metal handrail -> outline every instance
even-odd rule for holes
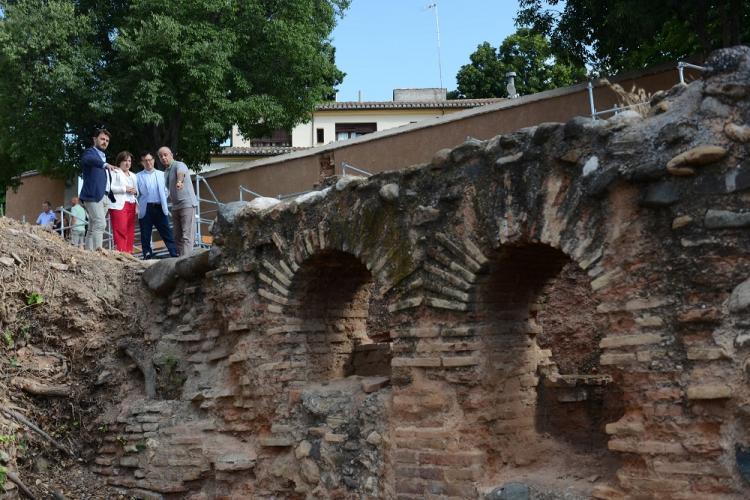
[[[341,164],[342,171],[342,175],[347,175],[346,173],[347,169],[361,174],[367,177],[369,177],[373,175],[372,173],[354,166],[346,162],[342,161]]]
[[[216,212],[224,205],[218,198],[211,187],[206,178],[196,173],[195,180],[195,188],[198,204],[196,208],[196,231],[195,246],[202,248],[206,248],[209,246],[203,243],[202,232],[201,228],[202,224],[211,224],[212,220],[202,217],[202,214]],[[201,184],[204,185],[212,199],[201,198]],[[201,211],[201,203],[215,204],[216,208],[209,210]]]
[[[282,200],[291,198],[303,195],[311,192],[314,190],[305,190],[307,191],[293,192],[295,193],[279,194],[277,195],[277,199]]]
[[[239,187],[240,197],[240,201],[245,201],[243,195],[243,193],[247,193],[257,198],[261,198],[264,197],[264,196],[241,185]]]
[[[55,211],[61,212],[61,224],[55,231],[59,233],[62,238],[65,239],[65,231],[72,228],[73,224],[66,225],[64,216],[67,215],[72,218],[76,216],[72,212],[68,210],[63,206],[59,206]],[[103,236],[103,243],[105,243],[110,250],[113,248],[113,237],[111,225],[111,220],[108,213],[105,215],[107,224]],[[82,224],[85,228],[88,228],[89,223],[88,220],[82,222]],[[77,225],[81,225],[80,221]]]
[[[638,103],[625,106],[620,106],[616,105],[612,108],[599,111],[596,110],[593,91],[594,89],[592,81],[588,81],[587,88],[592,120],[596,120],[598,116],[605,114],[612,113],[617,114],[623,110],[630,109],[644,104],[646,103]],[[677,65],[680,83],[685,84],[684,71],[686,68],[704,71],[708,68],[681,61]]]
[[[685,84],[684,73],[685,68],[693,69],[701,71],[704,71],[708,68],[701,66],[695,65],[687,62],[679,61],[677,67],[681,84]]]

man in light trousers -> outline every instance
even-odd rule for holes
[[[81,202],[87,214],[89,223],[85,241],[86,249],[91,250],[102,248],[104,231],[106,227],[105,217],[107,212],[106,203],[106,192],[108,184],[108,170],[114,170],[114,166],[107,163],[104,151],[109,145],[111,134],[105,129],[99,129],[93,139],[93,146],[83,152],[81,160],[83,183],[79,196]]]
[[[195,216],[196,208],[198,204],[190,177],[190,171],[184,163],[174,159],[172,151],[166,146],[158,149],[158,157],[162,164],[166,168],[167,184],[172,205],[172,216],[173,230],[178,256],[186,256],[192,253],[196,235]]]

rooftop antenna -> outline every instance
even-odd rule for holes
[[[443,88],[442,67],[441,54],[439,21],[438,6],[436,1],[427,5],[424,10],[432,9],[434,11],[436,27],[437,44],[438,60],[440,86],[441,90]]]

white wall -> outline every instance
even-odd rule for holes
[[[423,110],[411,110],[406,112],[399,110],[349,110],[316,112],[311,122],[300,124],[292,129],[292,147],[312,147],[330,143],[335,141],[335,123],[377,123],[377,131],[394,128],[441,115],[441,111],[430,109]],[[242,137],[235,126],[232,132],[234,147],[240,147],[249,146],[249,142]],[[324,143],[316,143],[318,128],[322,128],[324,132]],[[449,109],[445,113],[450,113],[461,109]]]

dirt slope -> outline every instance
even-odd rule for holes
[[[18,479],[38,498],[126,498],[103,485],[102,479],[88,471],[104,430],[97,427],[96,418],[108,410],[121,396],[120,380],[126,380],[133,365],[117,351],[117,338],[130,335],[133,315],[137,313],[135,301],[129,300],[136,293],[145,264],[117,252],[88,252],[72,248],[56,234],[0,217],[0,498],[25,497],[13,477]],[[46,438],[32,426],[47,434]]]

